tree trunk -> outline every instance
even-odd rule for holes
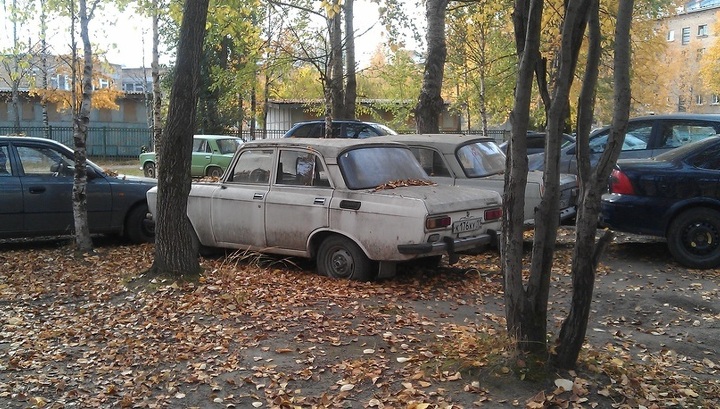
[[[73,134],[74,138],[75,172],[72,194],[75,231],[75,240],[78,250],[85,252],[91,251],[93,247],[88,224],[87,205],[87,152],[86,145],[90,111],[91,110],[92,92],[93,55],[88,31],[89,21],[86,5],[86,0],[79,0],[79,13],[81,34],[84,50],[84,61],[82,77],[82,98],[79,109],[74,118],[74,130]],[[77,65],[75,60],[72,65]]]
[[[512,128],[507,160],[505,181],[503,227],[501,250],[501,266],[504,277],[505,309],[508,333],[517,339],[520,349],[544,352],[546,343],[544,335],[545,323],[536,323],[532,329],[528,324],[533,322],[533,311],[525,293],[522,276],[524,200],[528,169],[526,136],[528,127],[534,68],[536,64],[539,47],[540,29],[543,6],[543,0],[517,0],[514,7],[513,20],[516,36],[516,48],[520,59],[515,89],[514,105],[509,117]]]
[[[578,167],[582,188],[582,198],[577,218],[576,245],[574,250],[572,270],[573,282],[573,294],[570,313],[563,323],[559,337],[554,364],[562,368],[574,368],[586,334],[594,286],[595,274],[600,257],[612,238],[607,232],[596,244],[595,240],[601,195],[605,188],[607,179],[620,153],[629,117],[630,97],[630,28],[632,20],[633,0],[620,2],[617,16],[615,32],[614,83],[614,102],[613,125],[606,149],[594,171],[590,167],[588,143],[592,113],[585,110],[587,101],[594,100],[594,92],[597,75],[597,62],[599,58],[599,24],[597,14],[597,0],[592,2],[592,13],[590,36],[590,45],[588,67],[593,60],[595,71],[587,70],[586,75],[587,84],[583,85],[578,122]]]
[[[444,104],[441,94],[444,74],[444,66],[447,55],[447,51],[445,35],[445,19],[448,0],[426,0],[427,31],[426,38],[428,48],[422,87],[415,110],[416,129],[418,133],[438,133],[440,129],[439,123]]]
[[[355,54],[355,44],[353,18],[354,14],[354,0],[346,0],[344,5],[345,15],[346,59],[346,84],[344,98],[344,117],[348,119],[356,119],[355,115],[357,92],[356,67]]]
[[[343,77],[343,61],[342,56],[343,52],[342,39],[342,28],[341,13],[337,12],[331,17],[330,26],[330,46],[331,46],[329,63],[330,67],[329,85],[331,100],[331,116],[336,119],[343,118],[344,114]]]
[[[151,70],[153,93],[153,105],[152,113],[153,119],[152,124],[153,148],[156,153],[156,164],[160,162],[160,157],[159,153],[160,149],[162,132],[162,99],[160,79],[159,60],[159,44],[160,40],[159,27],[159,13],[157,0],[153,0],[152,33],[152,55]]]
[[[167,274],[177,279],[192,278],[201,273],[196,251],[193,247],[192,228],[186,215],[187,209],[187,200],[191,186],[190,165],[197,104],[199,90],[200,64],[209,0],[185,0],[178,46],[175,77],[170,95],[167,122],[162,138],[161,155],[163,159],[160,163],[158,175],[158,201],[157,205],[155,259],[151,271],[160,274]]]

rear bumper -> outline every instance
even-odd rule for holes
[[[452,262],[456,261],[457,257],[456,253],[484,246],[498,247],[500,237],[500,233],[494,230],[488,230],[487,233],[477,236],[466,238],[454,238],[446,236],[436,242],[428,243],[410,244],[398,245],[398,250],[401,254],[408,255],[428,255],[446,253]]]

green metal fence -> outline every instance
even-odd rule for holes
[[[143,149],[151,148],[152,134],[151,129],[135,128],[90,127],[88,131],[87,146],[88,156],[107,158],[124,158],[137,157]],[[70,147],[74,145],[72,127],[51,127],[0,127],[0,135],[21,135],[51,139]]]
[[[87,148],[88,156],[96,158],[135,158],[145,150],[152,150],[153,146],[151,129],[141,128],[90,127],[88,131]],[[74,145],[72,127],[61,127],[51,126],[49,127],[0,127],[0,135],[21,135],[51,139],[70,147]],[[263,130],[256,130],[253,136],[247,129],[236,135],[247,141],[256,138],[263,138]],[[508,136],[504,130],[490,130],[487,136],[494,138],[498,143],[506,140]],[[281,138],[285,131],[269,131],[265,134],[267,138]],[[470,130],[461,132],[467,134],[482,134],[481,131]],[[414,130],[404,130],[399,133],[414,133]],[[447,131],[443,133],[456,133]]]

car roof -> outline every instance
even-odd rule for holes
[[[494,138],[476,135],[454,134],[401,134],[399,135],[390,135],[374,137],[373,139],[382,140],[405,143],[405,144],[430,145],[444,153],[454,153],[458,146],[470,143],[485,142],[495,142]]]
[[[346,123],[363,124],[378,125],[378,123],[369,121],[356,120],[352,119],[344,120],[336,120],[334,119],[330,122],[335,123]],[[324,124],[326,120],[307,120],[309,121],[304,121],[293,123],[293,127],[300,125],[309,124],[317,124],[321,123]]]
[[[67,146],[59,142],[52,139],[38,137],[34,137],[17,135],[0,135],[0,141],[26,141],[39,142],[50,143],[62,146],[67,148]]]
[[[382,146],[405,147],[403,144],[390,141],[382,141],[380,136],[371,138],[360,139],[350,138],[279,138],[256,140],[244,143],[242,150],[253,147],[308,148],[316,151],[325,157],[326,161],[335,163],[331,159],[335,158],[348,149],[356,147],[373,146]]]
[[[196,138],[217,139],[226,139],[230,138],[237,139],[242,139],[238,137],[231,135],[214,135],[198,134],[200,135],[195,135],[192,137]]]

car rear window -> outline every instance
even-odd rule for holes
[[[353,190],[374,188],[388,182],[403,180],[429,180],[428,176],[408,148],[401,147],[361,147],[344,152],[337,160],[347,187]]]
[[[465,145],[459,148],[456,152],[456,157],[464,172],[468,178],[481,177],[501,173],[504,171],[506,157],[499,147],[493,142],[478,142]]]

